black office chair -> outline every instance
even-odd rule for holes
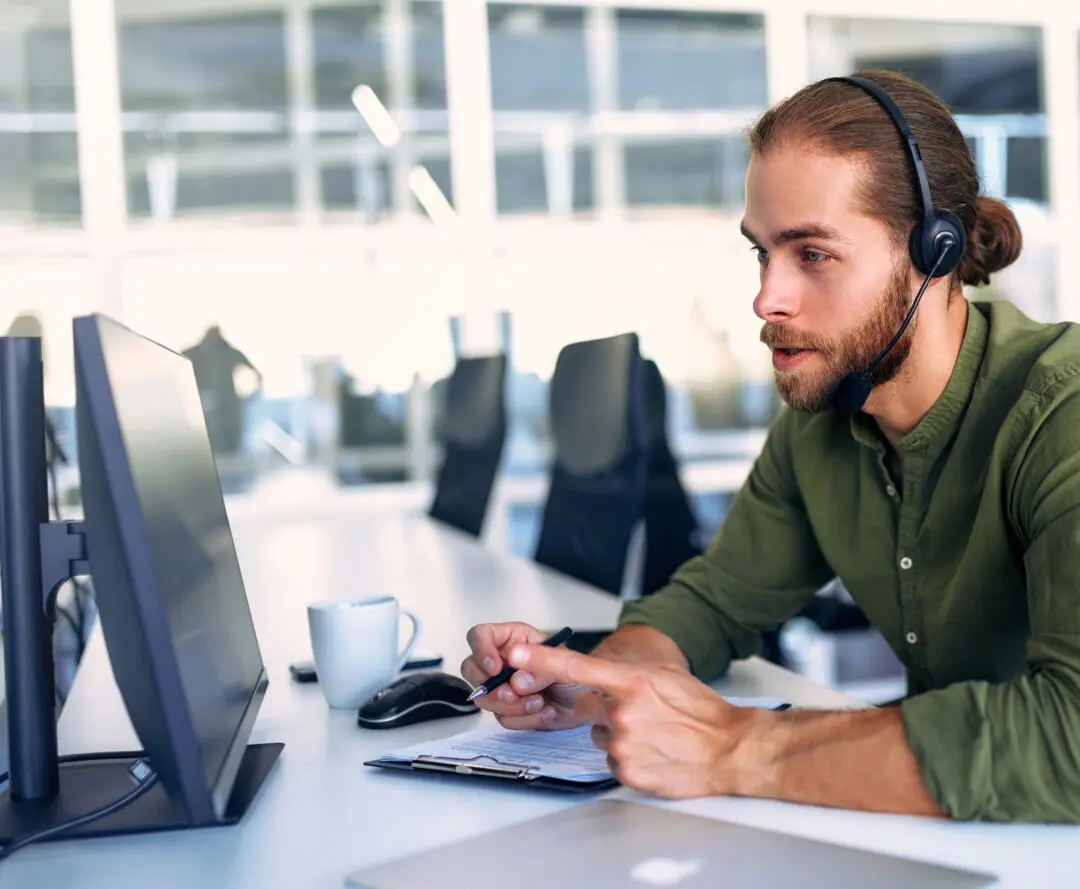
[[[669,445],[667,430],[667,399],[665,382],[656,363],[647,359],[644,363],[644,399],[649,441],[648,476],[643,512],[645,524],[645,553],[641,589],[643,595],[651,594],[666,585],[673,573],[685,562],[701,553],[698,519],[679,475],[677,463]]]
[[[625,566],[634,527],[641,514],[647,476],[647,430],[643,401],[643,368],[637,334],[628,334],[568,345],[561,350],[549,387],[549,410],[554,453],[548,490],[535,557],[535,561],[617,595],[621,591]]]
[[[446,396],[439,423],[439,437],[444,456],[437,474],[436,493],[428,513],[431,517],[477,537],[481,534],[494,482],[501,460],[506,434],[505,397],[504,393],[507,364],[506,355],[460,359],[445,389]]]
[[[403,465],[368,465],[365,452],[381,449],[405,451],[406,442],[405,426],[402,416],[405,412],[405,402],[408,396],[402,393],[384,394],[359,393],[355,391],[355,379],[346,373],[337,386],[338,427],[337,432],[337,451],[334,470],[337,483],[344,486],[378,483],[405,482],[409,476],[408,467]]]

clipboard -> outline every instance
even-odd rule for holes
[[[564,765],[551,752],[560,750],[558,746],[543,751],[535,745],[531,746],[527,738],[530,733],[502,735],[502,745],[491,735],[492,729],[480,730],[391,753],[364,762],[365,766],[444,777],[509,782],[519,787],[575,793],[591,793],[616,787],[620,782],[599,764],[607,759],[593,748],[591,756]],[[567,743],[580,745],[588,727],[566,733]],[[507,737],[512,745],[504,748],[510,752],[482,749],[489,745],[497,748],[507,744]],[[567,747],[567,751],[580,753],[580,747]],[[506,730],[495,729],[496,734]]]
[[[489,756],[482,755],[466,758],[420,755],[408,760],[380,758],[364,762],[365,766],[454,778],[496,779],[532,789],[574,793],[592,793],[617,787],[619,783],[614,777],[584,780],[538,774],[534,766],[501,761]]]

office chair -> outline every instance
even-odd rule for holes
[[[643,367],[645,413],[648,431],[648,470],[643,512],[645,525],[645,554],[640,593],[647,596],[663,587],[678,567],[693,557],[701,554],[698,519],[679,475],[677,463],[670,447],[667,432],[667,403],[666,384],[656,362],[646,359]]]
[[[440,438],[444,454],[437,476],[435,497],[429,510],[430,517],[477,537],[481,534],[491,493],[502,455],[506,434],[505,397],[506,355],[460,359],[446,387],[445,404],[440,424]]]
[[[549,413],[554,450],[548,495],[543,511],[535,561],[616,595],[620,594],[628,552],[636,523],[640,518],[647,477],[647,429],[643,401],[643,368],[637,334],[622,335],[572,344],[561,349],[549,387]]]
[[[340,485],[355,485],[371,483],[404,482],[410,475],[403,455],[400,464],[379,465],[378,452],[404,455],[406,444],[404,419],[406,395],[401,393],[357,393],[355,378],[343,372],[334,386],[337,412],[336,444],[334,458],[334,469],[337,481]]]

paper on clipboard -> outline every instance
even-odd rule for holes
[[[425,743],[384,755],[383,760],[409,762],[420,760],[474,763],[478,766],[490,765],[528,770],[530,775],[586,782],[601,780],[611,777],[605,752],[594,745],[591,739],[591,727],[587,725],[560,731],[522,731],[506,729],[496,724],[438,741]]]
[[[384,762],[445,764],[454,763],[471,766],[479,770],[515,770],[523,777],[545,777],[575,782],[590,783],[613,778],[607,764],[607,753],[594,745],[591,736],[591,726],[585,725],[570,729],[551,731],[532,731],[510,730],[494,724],[443,739],[424,743],[385,754],[380,759]],[[758,707],[774,707],[781,703],[781,699],[768,697],[740,698],[733,697],[726,700],[737,706]]]

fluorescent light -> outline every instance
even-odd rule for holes
[[[393,147],[400,141],[401,135],[400,130],[387,109],[372,89],[366,85],[358,85],[352,93],[352,102],[367,124],[378,141],[385,147]]]
[[[408,180],[410,188],[421,205],[435,224],[442,226],[454,224],[457,220],[457,214],[425,166],[417,165],[410,170]]]

